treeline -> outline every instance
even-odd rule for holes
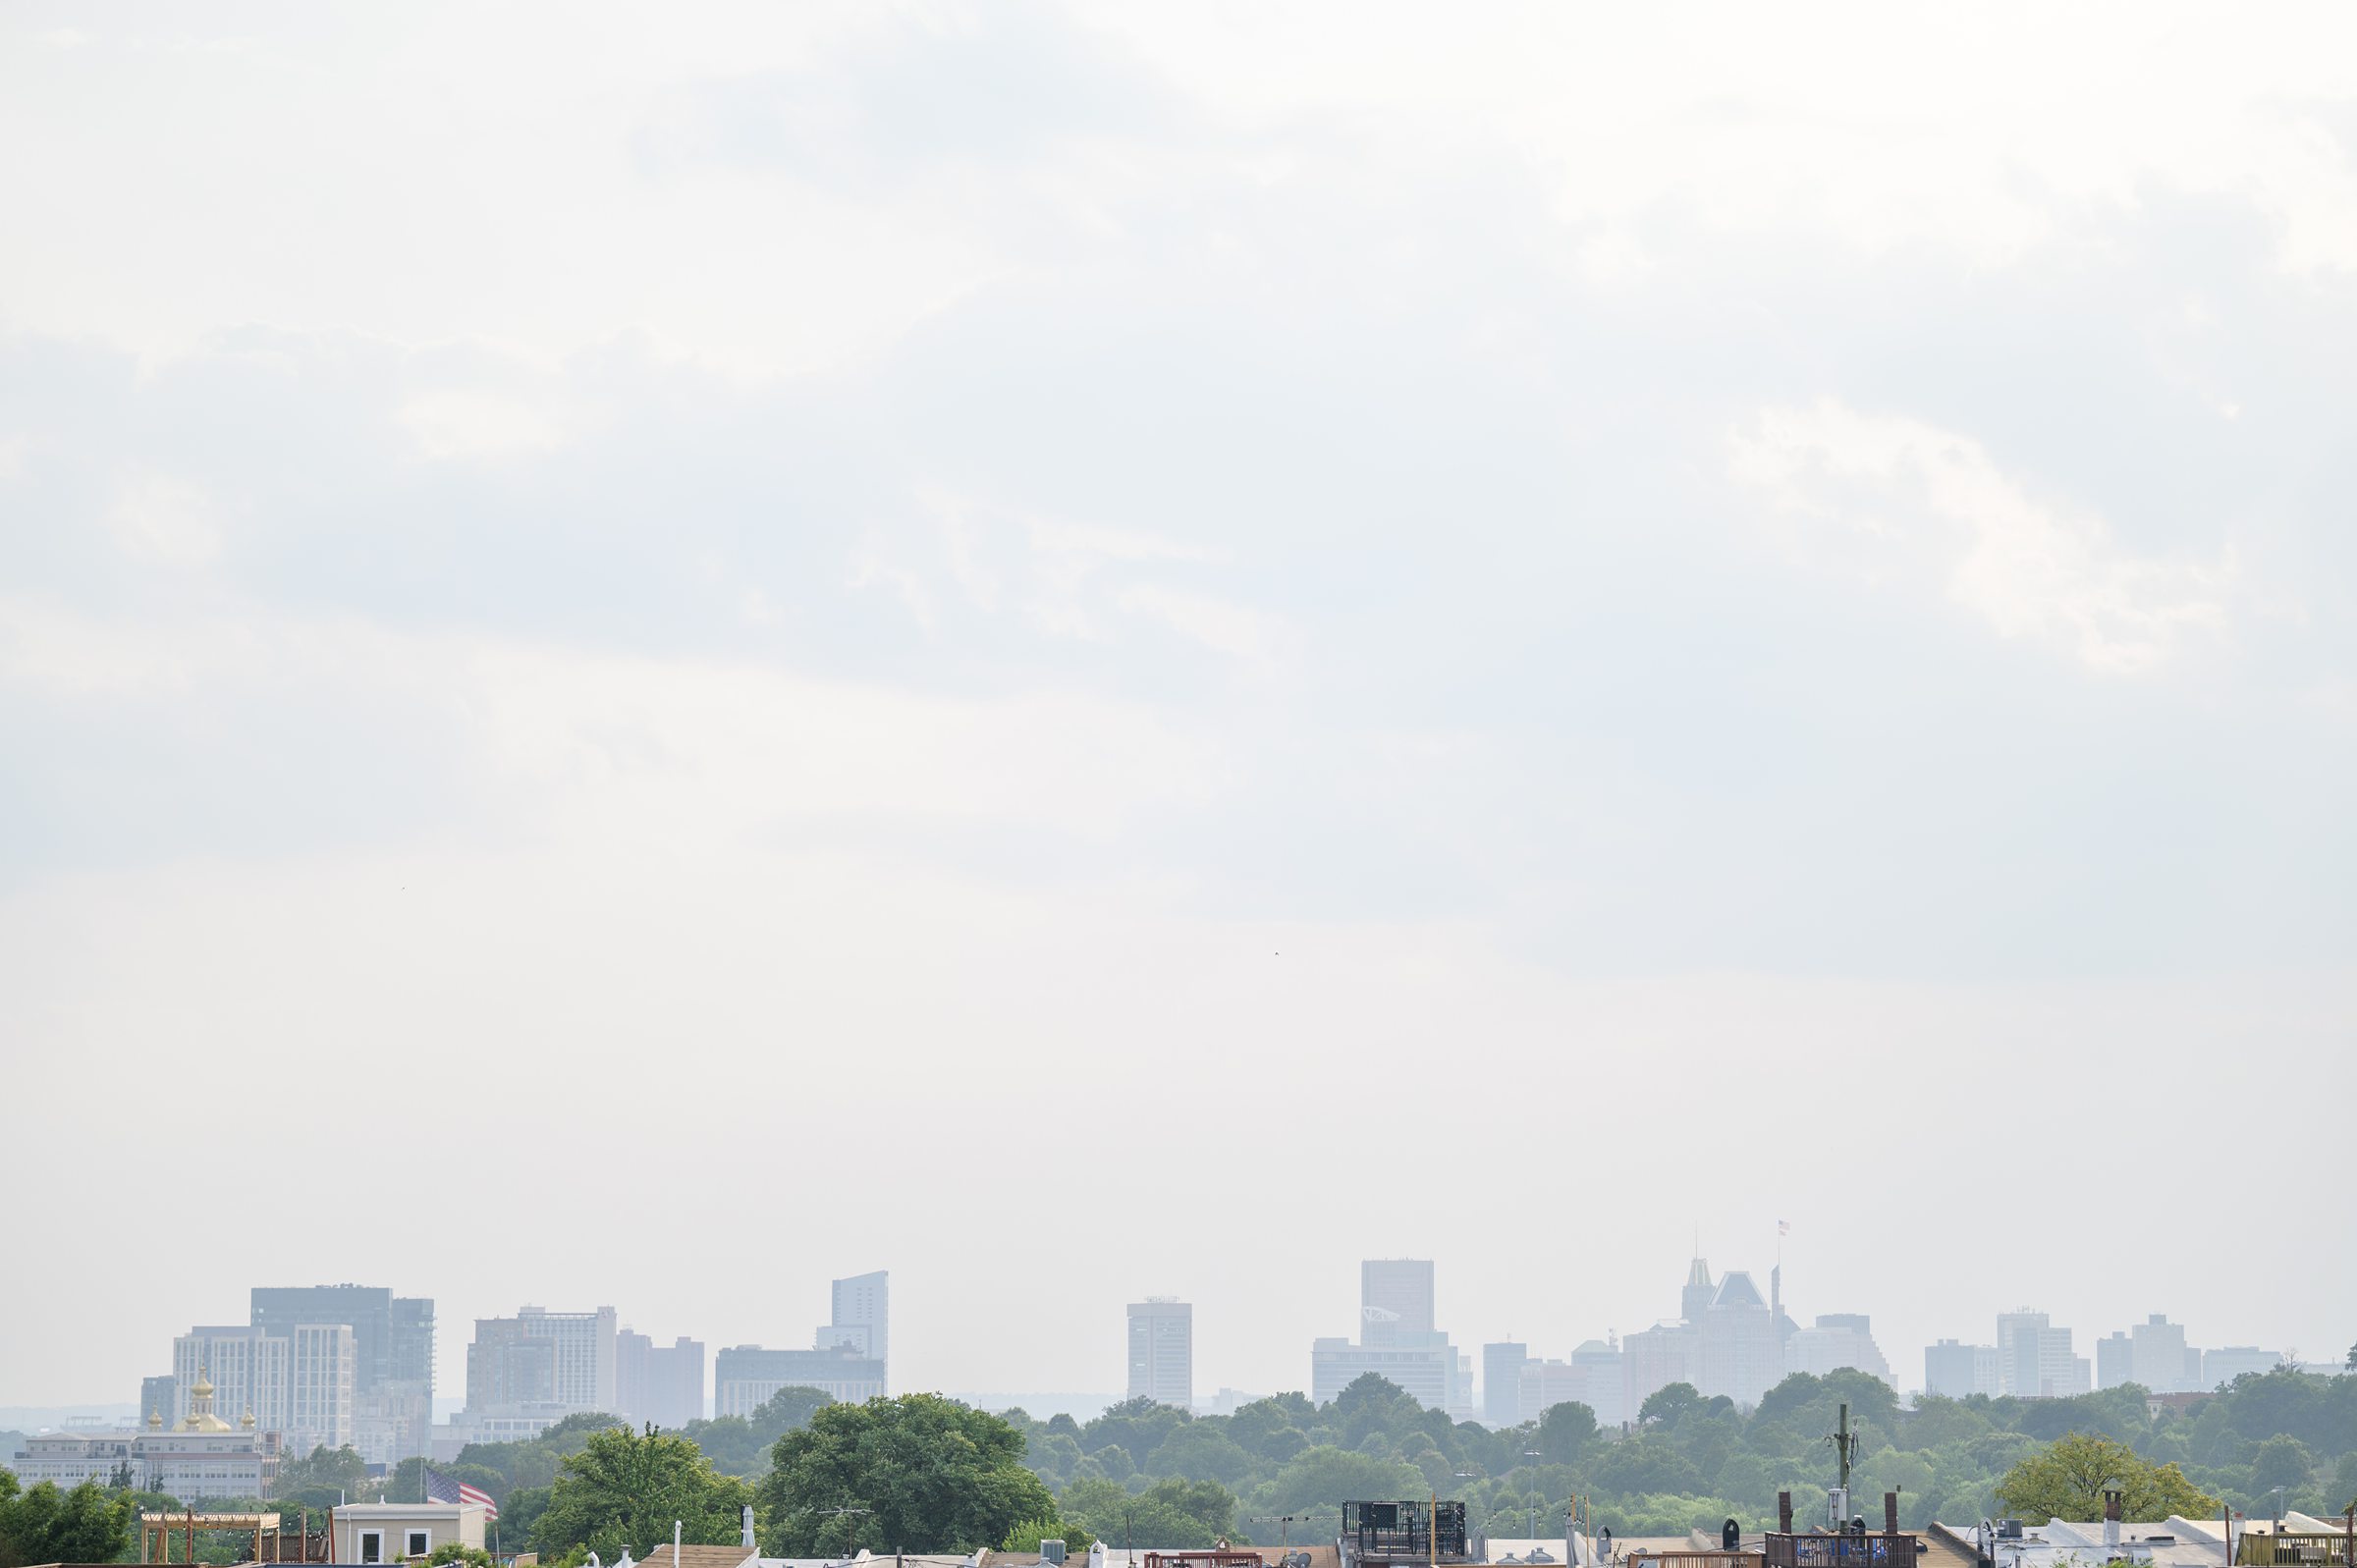
[[[2225,1505],[2259,1518],[2275,1506],[2330,1516],[2357,1499],[2357,1379],[2280,1371],[2247,1377],[2189,1412],[2159,1408],[2134,1386],[2061,1400],[1926,1398],[1902,1410],[1887,1384],[1858,1372],[1787,1378],[1748,1412],[1676,1383],[1648,1398],[1629,1433],[1602,1432],[1584,1404],[1556,1405],[1540,1421],[1496,1431],[1426,1409],[1381,1378],[1363,1377],[1324,1407],[1292,1392],[1255,1401],[1220,1418],[1131,1400],[1089,1421],[984,1413],[931,1394],[833,1405],[810,1389],[786,1390],[750,1418],[693,1423],[682,1433],[634,1432],[604,1415],[576,1415],[529,1441],[470,1446],[442,1471],[486,1489],[501,1503],[500,1542],[562,1563],[647,1549],[684,1519],[689,1541],[734,1542],[741,1507],[752,1504],[768,1555],[1027,1546],[1044,1535],[1162,1547],[1331,1539],[1342,1501],[1443,1495],[1464,1499],[1472,1523],[1491,1538],[1557,1537],[1575,1492],[1617,1537],[1678,1535],[1733,1517],[1755,1530],[1773,1522],[1777,1491],[1792,1490],[1803,1522],[1816,1522],[1835,1462],[1827,1437],[1845,1402],[1859,1446],[1852,1484],[1858,1510],[1878,1518],[1881,1494],[1897,1491],[1906,1528],[1999,1516],[2097,1518],[2101,1484],[2126,1487],[2131,1517],[2213,1516]],[[174,1499],[102,1487],[18,1488],[0,1470],[0,1563],[101,1559],[102,1535],[142,1507],[177,1508]],[[417,1498],[424,1481],[416,1460],[370,1487],[351,1450],[321,1451],[283,1468],[274,1508],[332,1502],[338,1494]]]
[[[1540,1421],[1496,1432],[1424,1409],[1381,1379],[1363,1378],[1324,1408],[1292,1393],[1256,1401],[1226,1417],[1201,1417],[1134,1400],[1086,1423],[1009,1413],[1029,1439],[1027,1463],[1056,1489],[1066,1513],[1119,1543],[1121,1502],[1174,1481],[1217,1484],[1236,1498],[1235,1527],[1269,1537],[1268,1519],[1295,1515],[1292,1536],[1333,1524],[1343,1499],[1441,1494],[1465,1499],[1471,1521],[1492,1537],[1558,1536],[1572,1494],[1586,1495],[1617,1536],[1677,1534],[1732,1516],[1755,1530],[1773,1522],[1777,1491],[1792,1489],[1804,1521],[1818,1517],[1834,1466],[1828,1436],[1845,1401],[1861,1442],[1852,1490],[1877,1517],[1882,1493],[1899,1491],[1904,1525],[1974,1521],[2009,1511],[1999,1490],[2014,1470],[2071,1433],[2110,1440],[2157,1474],[2173,1465],[2183,1490],[2157,1490],[2205,1509],[2212,1500],[2263,1517],[2283,1486],[2284,1507],[2336,1515],[2357,1493],[2357,1379],[2281,1371],[2247,1377],[2188,1414],[2149,1410],[2146,1391],[2132,1385],[2070,1399],[1927,1398],[1902,1411],[1889,1385],[1860,1372],[1787,1378],[1748,1413],[1678,1383],[1649,1398],[1628,1436],[1601,1433],[1585,1405],[1557,1405]],[[2013,1511],[2026,1513],[2036,1494],[2022,1493]]]

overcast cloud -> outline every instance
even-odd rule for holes
[[[1696,1227],[1715,1266],[1768,1269],[1780,1217],[1796,1312],[1867,1311],[1904,1382],[1934,1335],[1989,1339],[1995,1311],[2029,1301],[2092,1339],[2159,1310],[2193,1338],[2339,1355],[2357,1283],[2334,1162],[2302,1166],[2354,1060],[2357,26],[2344,8],[1697,9],[929,6],[721,10],[15,6],[0,27],[0,1111],[19,1281],[0,1315],[0,1404],[130,1398],[191,1323],[242,1321],[248,1284],[364,1279],[439,1299],[446,1396],[473,1316],[609,1302],[645,1332],[801,1344],[836,1273],[891,1268],[901,1387],[1119,1389],[1123,1302],[1156,1291],[1196,1302],[1198,1389],[1306,1387],[1310,1337],[1350,1331],[1360,1256],[1436,1257],[1443,1323],[1466,1348],[1511,1332],[1548,1354],[1671,1314]],[[2222,1260],[2295,1255],[2304,1289],[2254,1293]]]

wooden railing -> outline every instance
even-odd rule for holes
[[[2247,1568],[2325,1568],[2334,1564],[2341,1568],[2357,1568],[2357,1554],[2353,1554],[2351,1537],[2344,1532],[2272,1534],[2245,1532],[2241,1537],[2236,1561]]]
[[[1762,1538],[1766,1568],[1917,1568],[1924,1550],[1918,1538],[1901,1534],[1859,1535],[1855,1534],[1770,1534]]]

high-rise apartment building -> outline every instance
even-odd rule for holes
[[[1146,1301],[1127,1305],[1127,1393],[1130,1398],[1143,1397],[1183,1410],[1192,1407],[1191,1304],[1168,1297],[1149,1297]]]
[[[298,1324],[292,1329],[287,1448],[300,1455],[321,1446],[333,1449],[355,1444],[356,1363],[356,1337],[349,1324]]]
[[[2170,1324],[2164,1314],[2152,1314],[2145,1323],[2133,1325],[2129,1332],[2135,1381],[2153,1393],[2186,1392],[2190,1386],[2187,1377],[2187,1349],[2183,1325]]]
[[[1997,1320],[2000,1392],[2024,1398],[2066,1397],[2090,1391],[2093,1382],[2090,1361],[2072,1354],[2072,1330],[2052,1326],[2046,1313],[2026,1308],[1999,1315]]]
[[[210,1410],[227,1413],[223,1419],[233,1428],[249,1412],[261,1432],[290,1432],[290,1387],[293,1348],[291,1338],[248,1325],[197,1326],[174,1340],[173,1377],[176,1403],[167,1424],[175,1426],[190,1417],[192,1392],[202,1377],[210,1385]]]
[[[1361,1343],[1369,1347],[1396,1344],[1414,1346],[1435,1331],[1434,1264],[1429,1260],[1366,1260],[1361,1265]]]
[[[477,1320],[467,1365],[467,1410],[481,1414],[495,1407],[546,1403],[568,1412],[613,1412],[617,1403],[616,1365],[617,1314],[610,1305],[587,1312],[558,1313],[527,1304],[512,1319]]]
[[[889,1382],[889,1271],[881,1271],[832,1281],[832,1322],[816,1330],[812,1347],[823,1351],[849,1345],[859,1357],[886,1365]]]
[[[1515,1425],[1522,1419],[1520,1393],[1521,1369],[1530,1359],[1527,1345],[1521,1342],[1505,1341],[1486,1344],[1482,1347],[1482,1420],[1493,1432]]]
[[[706,1349],[700,1341],[680,1336],[671,1347],[657,1346],[648,1336],[626,1329],[618,1331],[616,1342],[617,1413],[630,1421],[675,1431],[703,1416]]]
[[[2094,1348],[2095,1385],[2098,1389],[2110,1389],[2135,1380],[2134,1352],[2133,1340],[2126,1332],[2116,1330],[2097,1341]]]

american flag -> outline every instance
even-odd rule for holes
[[[1778,1226],[1780,1236],[1788,1234],[1790,1228],[1788,1220],[1779,1219]]]
[[[425,1470],[427,1495],[431,1500],[446,1503],[470,1503],[484,1508],[486,1520],[496,1520],[499,1516],[498,1506],[490,1494],[466,1483],[455,1480],[428,1466]]]

